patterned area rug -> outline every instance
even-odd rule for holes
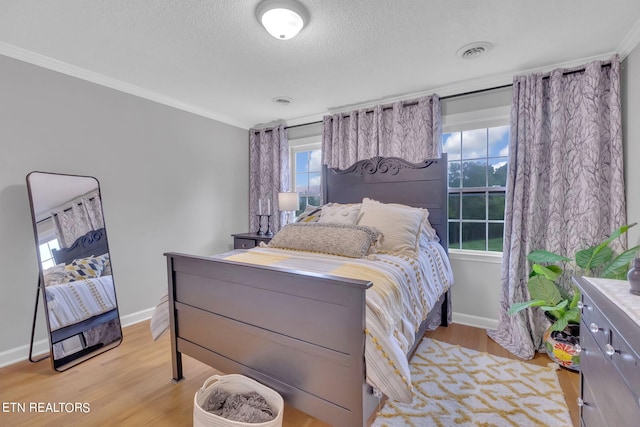
[[[572,425],[568,409],[556,373],[556,365],[551,363],[547,366],[539,366],[496,356],[425,338],[420,345],[411,362],[411,372],[414,389],[414,400],[411,406],[388,401],[376,418],[373,427],[478,426],[546,426],[559,427]]]

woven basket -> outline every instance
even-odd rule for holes
[[[194,397],[194,408],[193,427],[282,427],[284,407],[284,402],[280,394],[258,382],[242,375],[234,374],[221,376],[217,375],[212,376],[205,381],[203,385],[196,393]],[[262,423],[247,423],[230,420],[211,413],[203,409],[202,406],[207,400],[212,392],[217,389],[221,389],[229,393],[246,393],[254,391],[259,393],[277,413],[275,418],[270,421]]]

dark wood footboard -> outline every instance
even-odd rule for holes
[[[211,258],[173,253],[167,253],[168,268],[173,380],[178,381],[183,378],[181,354],[187,354],[223,372],[244,374],[278,391],[288,404],[335,426],[366,426],[379,401],[372,394],[372,388],[365,383],[365,291],[371,286],[370,282],[246,264]]]
[[[371,286],[370,282],[288,271],[276,268],[255,266],[208,258],[171,253],[167,255],[168,262],[173,376],[176,381],[182,378],[181,353],[185,353],[226,373],[240,373],[251,377],[278,391],[288,404],[337,426],[362,426],[369,414],[364,414],[363,394],[370,392],[364,384],[365,308],[365,290]]]

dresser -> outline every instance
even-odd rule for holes
[[[269,242],[273,236],[259,235],[255,233],[241,233],[239,234],[231,234],[234,238],[234,249],[249,249],[254,247],[259,246],[260,242],[269,243]]]
[[[640,425],[640,297],[630,293],[628,282],[619,280],[588,278],[574,278],[573,281],[582,293],[582,299],[579,305],[581,309],[580,342],[581,349],[580,396],[578,403],[580,410],[581,425],[585,427],[602,426],[623,427]]]

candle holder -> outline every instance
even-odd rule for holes
[[[262,217],[266,215],[259,214],[257,215],[258,221],[258,229],[256,233],[258,235],[264,235],[265,233],[262,229]]]
[[[273,232],[271,230],[270,225],[270,221],[271,215],[263,215],[267,217],[267,229],[265,233],[263,234],[266,236],[273,236]]]

